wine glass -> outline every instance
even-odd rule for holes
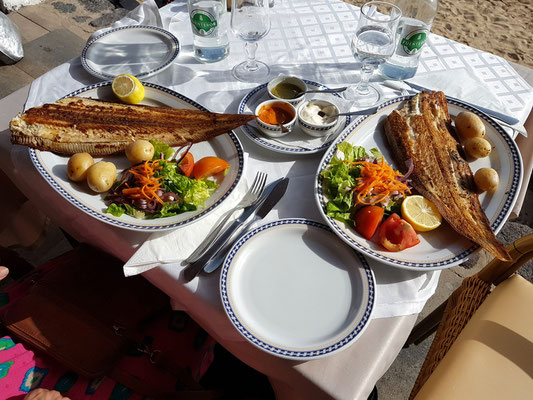
[[[235,66],[232,71],[234,77],[241,81],[250,82],[254,82],[261,81],[267,78],[270,73],[270,69],[266,64],[255,59],[255,54],[258,46],[257,42],[262,38],[267,35],[270,30],[269,0],[232,0],[231,17],[231,27],[234,34],[245,42],[246,61]]]
[[[344,92],[344,98],[353,102],[353,106],[364,107],[375,105],[380,100],[381,96],[379,89],[368,83],[376,67],[391,57],[394,52],[396,43],[395,37],[401,14],[401,10],[396,6],[392,4],[380,1],[372,1],[364,4],[361,8],[361,11],[356,32],[351,43],[351,49],[355,57],[362,62],[361,73],[361,79],[357,86],[351,87]]]

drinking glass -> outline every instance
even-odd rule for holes
[[[362,6],[357,28],[351,43],[351,47],[354,57],[362,62],[360,82],[355,87],[351,87],[344,92],[344,98],[353,102],[353,106],[364,107],[375,105],[380,100],[381,96],[380,91],[373,85],[368,83],[376,67],[391,57],[394,52],[396,42],[395,38],[398,25],[401,15],[401,10],[396,6],[387,2],[377,1],[371,1]]]
[[[269,13],[269,0],[232,0],[231,15],[231,28],[235,35],[245,42],[246,61],[235,66],[232,71],[234,77],[241,81],[250,82],[255,82],[265,80],[270,73],[270,68],[264,63],[256,60],[255,56],[259,40],[268,34],[271,25]]]

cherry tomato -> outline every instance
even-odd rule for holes
[[[362,208],[356,213],[354,218],[355,222],[355,230],[360,234],[366,239],[370,239],[375,233],[383,218],[384,212],[384,208],[377,206],[367,206]]]
[[[216,157],[210,156],[212,157],[205,157],[196,162],[194,166],[193,174],[196,179],[200,179],[208,177],[214,175],[223,171],[229,168],[230,164],[226,161]]]
[[[194,164],[194,158],[193,156],[189,151],[184,157],[180,163],[179,166],[180,169],[185,176],[190,177],[191,173],[193,172]]]
[[[406,221],[402,219],[395,213],[384,221],[378,230],[378,242],[389,251],[400,251],[413,246],[417,245],[420,241],[413,227]]]

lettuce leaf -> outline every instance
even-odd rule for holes
[[[350,217],[354,204],[352,188],[356,186],[356,180],[360,175],[360,166],[342,161],[347,160],[353,162],[368,156],[364,148],[360,146],[354,146],[348,143],[344,142],[337,145],[339,149],[344,155],[341,159],[336,156],[332,159],[328,169],[321,172],[326,195],[328,202],[326,208],[326,214],[333,218],[347,223],[353,225],[353,222]]]
[[[161,161],[160,165],[163,168],[155,175],[163,177],[162,183],[165,190],[176,194],[182,199],[184,204],[197,207],[204,205],[206,200],[211,196],[218,187],[218,185],[213,181],[206,179],[197,180],[186,177],[179,171],[175,163]]]
[[[154,147],[154,153],[153,160],[160,159],[161,157],[160,158],[161,153],[163,154],[163,158],[166,159],[170,159],[174,153],[175,152],[173,148],[168,145],[167,144],[150,139],[149,141]]]

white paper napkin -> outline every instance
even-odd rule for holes
[[[512,112],[495,96],[491,90],[487,88],[485,83],[466,69],[454,69],[435,72],[430,74],[416,75],[408,81],[430,89],[443,91],[447,94],[458,99],[506,114],[512,115]]]
[[[236,205],[248,190],[248,183],[243,179],[237,186],[227,199],[206,216],[193,223],[177,229],[168,232],[156,233],[152,234],[124,266],[124,272],[125,276],[131,276],[143,273],[154,267],[165,264],[179,264],[197,248],[213,227],[230,209]],[[236,211],[235,217],[239,215]]]

